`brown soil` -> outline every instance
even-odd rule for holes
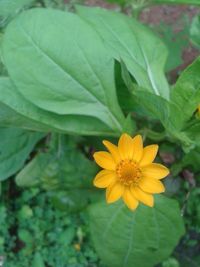
[[[140,16],[140,20],[144,23],[149,25],[152,26],[160,25],[161,22],[171,26],[173,29],[174,33],[176,33],[183,30],[185,25],[184,26],[183,19],[185,15],[189,18],[190,22],[194,16],[200,13],[200,8],[194,7],[195,6],[181,5],[160,5],[158,6],[154,6],[150,8],[147,8],[142,12]],[[200,55],[200,51],[193,46],[191,44],[190,46],[183,50],[182,54],[183,64],[178,67],[170,73],[171,79],[172,81],[176,81],[179,72],[186,68],[196,57]]]
[[[189,16],[190,19],[200,12],[200,9],[196,7],[192,6],[184,5],[159,5],[157,6],[153,6],[150,8],[146,8],[142,13],[140,17],[142,21],[148,24],[158,25],[161,21],[165,23],[173,26],[175,30],[181,30],[183,26],[178,23],[177,25],[177,21],[181,21],[179,20],[185,15]]]

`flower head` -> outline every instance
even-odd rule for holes
[[[106,188],[106,197],[107,203],[113,203],[122,197],[126,205],[132,210],[136,209],[139,203],[140,202],[153,208],[154,202],[153,196],[152,194],[165,192],[165,188],[160,180],[169,174],[169,170],[163,165],[156,163],[152,163],[156,156],[158,149],[158,145],[150,145],[143,148],[142,136],[138,135],[132,138],[127,134],[123,134],[120,138],[117,146],[109,142],[104,140],[103,143],[109,152],[100,151],[94,153],[94,159],[99,166],[103,168],[96,176],[94,180],[94,185],[99,188]]]

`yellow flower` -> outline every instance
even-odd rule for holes
[[[139,203],[140,202],[153,208],[154,203],[153,194],[156,193],[161,193],[165,191],[165,188],[160,180],[169,174],[169,170],[164,166],[153,162],[156,156],[158,149],[158,145],[150,145],[143,148],[142,136],[138,135],[132,138],[127,134],[123,134],[120,138],[117,146],[109,142],[104,140],[103,143],[109,152],[102,151],[94,153],[94,158],[97,164],[104,169],[97,174],[94,180],[94,185],[99,188],[106,188],[106,197],[107,203],[112,203],[116,201],[121,197],[122,197],[126,205],[132,210],[136,209]]]
[[[75,250],[80,251],[81,249],[81,245],[78,243],[74,244],[74,246]]]

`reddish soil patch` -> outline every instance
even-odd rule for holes
[[[182,28],[182,24],[181,26],[179,22],[177,25],[177,21],[178,21],[185,15],[187,15],[190,19],[200,12],[200,8],[194,7],[195,6],[181,5],[156,5],[158,6],[153,6],[144,10],[143,11],[140,17],[141,21],[142,21],[147,24],[153,25],[157,25],[161,23],[159,22],[164,22],[164,23],[173,25],[175,30],[181,30]]]
[[[144,23],[149,25],[152,26],[160,25],[161,22],[166,24],[172,27],[172,28],[175,34],[176,33],[183,30],[185,25],[184,26],[183,20],[184,16],[188,16],[190,23],[194,16],[200,13],[200,8],[194,7],[195,6],[181,5],[160,5],[156,6],[153,6],[142,11],[142,12],[140,16],[140,20]],[[190,46],[183,50],[182,54],[183,64],[178,67],[170,73],[171,78],[172,82],[175,82],[178,76],[179,72],[186,68],[194,59],[200,55],[200,51],[191,45]]]

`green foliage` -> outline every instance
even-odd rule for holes
[[[192,225],[193,229],[196,229],[200,233],[199,229],[200,221],[200,209],[199,205],[200,193],[200,189],[198,188],[194,188],[191,192],[190,199],[189,197],[187,205],[186,210],[188,216],[188,220],[186,217],[186,223]],[[192,215],[193,216],[193,220],[189,219]]]
[[[17,0],[19,1],[11,0],[1,0],[0,5],[0,16],[4,17],[14,13],[19,10],[25,6],[27,6],[34,2],[34,0]]]
[[[0,77],[0,122],[2,126],[10,126],[26,129],[38,131],[47,131],[54,128],[49,127],[41,122],[45,121],[45,115],[38,109],[30,103],[23,98],[21,96],[17,91],[10,79],[6,77]]]
[[[76,9],[79,15],[96,29],[105,42],[110,53],[119,61],[123,60],[132,75],[140,86],[147,88],[152,92],[165,98],[168,99],[169,95],[169,88],[164,75],[164,66],[167,56],[167,52],[166,48],[163,44],[150,30],[133,19],[115,12],[110,12],[102,9],[77,6]],[[151,47],[154,47],[154,52],[152,53]]]
[[[26,165],[24,169],[16,176],[16,181],[19,186],[32,186],[39,185],[43,184],[44,188],[49,189],[70,189],[83,187],[84,188],[91,188],[91,181],[93,177],[97,171],[96,165],[84,156],[81,151],[76,148],[75,144],[71,139],[61,135],[57,135],[52,138],[50,145],[50,149],[44,153],[38,153],[36,157]]]
[[[189,45],[189,41],[188,37],[189,33],[189,27],[190,27],[189,23],[188,18],[182,18],[181,22],[184,24],[184,29],[178,32],[174,32],[172,25],[170,27],[168,24],[162,23],[159,26],[155,27],[155,30],[158,31],[161,37],[168,49],[168,56],[165,68],[166,72],[168,72],[174,69],[182,64],[183,62],[182,55],[184,47],[185,48]]]
[[[98,135],[100,131],[112,131],[119,134],[123,131],[124,118],[117,101],[114,84],[114,82],[111,78],[113,75],[113,62],[103,45],[101,40],[94,30],[77,16],[71,13],[65,13],[53,10],[34,9],[21,15],[13,22],[9,26],[6,31],[3,42],[3,53],[4,61],[10,75],[16,86],[16,90],[25,98],[35,106],[43,110],[49,114],[53,113],[60,117],[70,118],[73,116],[77,122],[72,121],[72,131],[78,133],[75,129],[80,120],[85,120],[86,126],[91,126],[91,119],[93,124],[93,128],[99,129]],[[46,36],[41,42],[41,36],[45,30]],[[22,44],[29,48],[25,50],[20,49]],[[57,25],[63,25],[58,32]],[[57,23],[51,24],[52,19]],[[73,28],[67,26],[73,24]],[[92,132],[88,129],[88,135]],[[40,27],[42,22],[43,28]],[[44,75],[48,72],[48,76]],[[91,42],[93,49],[91,49]]]
[[[4,240],[4,246],[0,246],[1,252],[0,250],[1,255],[4,255],[4,267],[12,267],[16,266],[25,267],[29,266],[38,267],[50,266],[51,267],[63,267],[67,266],[72,267],[85,267],[90,266],[97,267],[103,267],[93,249],[89,236],[89,230],[87,224],[88,218],[86,213],[76,214],[71,215],[67,212],[57,210],[51,203],[48,193],[40,192],[37,189],[25,190],[17,199],[9,199],[10,202],[2,203],[0,209],[0,217],[1,223],[0,234],[0,238]],[[16,235],[10,235],[8,229],[16,229]],[[12,252],[20,247],[17,246],[21,246],[21,249],[15,253]],[[77,244],[80,246],[80,250],[75,249]],[[11,214],[9,214],[7,208],[9,207]]]
[[[195,144],[199,147],[199,134],[200,124],[199,119],[194,119],[194,115],[200,102],[200,80],[198,75],[200,66],[200,58],[197,58],[180,76],[173,90],[172,89],[171,99],[179,108],[181,111],[181,116],[185,123],[184,134]]]
[[[179,163],[175,163],[173,166],[173,171],[176,176],[183,168],[187,168],[189,167],[191,171],[197,173],[199,170],[200,161],[199,154],[200,152],[199,147],[198,149],[192,150],[188,153],[184,155]]]
[[[171,96],[171,100],[179,107],[181,111],[181,116],[185,118],[183,119],[186,121],[190,119],[197,108],[199,103],[200,103],[200,79],[198,73],[199,73],[200,65],[200,58],[198,58],[195,62],[186,69],[180,76],[177,82],[172,91]]]
[[[22,168],[22,166],[37,142],[43,137],[43,134],[25,131],[20,129],[14,128],[0,128],[0,180],[3,180],[9,177],[14,174]]]
[[[198,48],[200,48],[200,16],[195,16],[192,21],[191,27],[190,30],[190,38],[193,44]]]
[[[45,7],[49,8],[64,9],[65,9],[65,4],[63,0],[52,0],[54,1],[50,0],[42,0],[42,2],[45,6]]]
[[[134,105],[135,102],[144,109],[144,114],[160,121],[165,128],[167,134],[172,141],[177,140],[181,143],[183,148],[186,150],[190,150],[199,145],[199,118],[195,119],[194,115],[200,102],[200,98],[199,77],[198,73],[199,69],[199,58],[187,68],[185,70],[180,76],[177,82],[171,92],[170,100],[167,100],[162,97],[157,95],[150,92],[145,88],[140,87],[132,81],[130,74],[128,72],[127,68],[123,62],[121,64],[123,74],[122,75],[124,82],[128,89],[130,94],[129,100]],[[178,116],[174,116],[174,114],[178,114]],[[135,96],[135,99],[130,96]]]
[[[103,203],[99,203],[90,207],[91,231],[92,237],[98,253],[102,259],[108,266],[119,267],[137,266],[138,267],[152,267],[164,259],[171,254],[173,248],[177,243],[179,239],[184,233],[184,228],[179,209],[176,201],[168,199],[165,197],[156,197],[156,203],[154,209],[147,207],[141,205],[135,212],[130,212],[121,202],[108,206]]]
[[[162,267],[180,267],[180,266],[179,262],[175,259],[173,258],[169,258],[169,259],[163,262]]]
[[[72,211],[79,210],[86,206],[89,198],[94,194],[91,191],[93,178],[97,172],[97,168],[95,164],[88,159],[77,149],[76,144],[73,139],[60,135],[55,135],[51,140],[48,151],[40,153],[21,170],[16,177],[16,181],[17,185],[25,187],[35,186],[39,186],[51,192],[52,201],[57,208]]]
[[[173,68],[181,63],[181,49],[187,45],[186,41],[181,41],[183,34],[188,35],[188,29],[177,35],[173,44],[174,33],[167,28],[163,30],[164,38],[167,48],[156,34],[135,19],[116,12],[95,8],[76,6],[71,1],[67,6],[60,0],[51,1],[5,0],[0,2],[0,16],[2,32],[0,38],[0,180],[15,175],[15,180],[2,182],[3,187],[0,205],[0,254],[5,262],[5,267],[25,267],[29,266],[38,267],[103,267],[101,260],[109,267],[152,267],[159,263],[164,267],[188,266],[188,261],[180,259],[179,248],[170,256],[184,233],[183,220],[176,200],[171,200],[164,196],[155,196],[156,202],[154,209],[140,205],[136,211],[132,212],[119,202],[109,206],[102,201],[102,194],[93,189],[92,181],[97,172],[97,167],[91,159],[94,151],[101,148],[102,137],[119,137],[122,132],[133,134],[141,133],[147,144],[159,143],[168,156],[161,154],[158,158],[171,166],[171,175],[165,182],[168,196],[177,197],[182,206],[181,213],[186,215],[184,221],[188,232],[179,246],[197,248],[198,237],[191,238],[190,231],[200,233],[199,188],[200,117],[197,113],[197,108],[200,103],[200,59],[198,58],[182,72],[176,83],[170,88],[164,72]],[[169,3],[186,3],[199,5],[199,1],[173,0],[137,1],[131,2],[122,0],[117,2],[125,11],[126,7],[136,8],[135,15],[142,8],[150,4]],[[197,16],[192,23],[191,36],[193,43],[198,44],[199,21]],[[44,8],[36,8],[20,13],[31,6]],[[90,219],[85,213],[89,204]],[[66,8],[74,12],[54,10]],[[169,154],[174,157],[172,161],[167,161]],[[194,262],[199,262],[195,254],[189,254],[194,256]],[[72,135],[84,135],[88,137],[76,137]],[[16,187],[14,181],[18,187],[24,188],[23,192]],[[94,242],[92,246],[91,236]]]
[[[34,0],[1,0],[0,3],[0,28],[4,26],[14,17],[23,9],[28,7],[36,1]]]

